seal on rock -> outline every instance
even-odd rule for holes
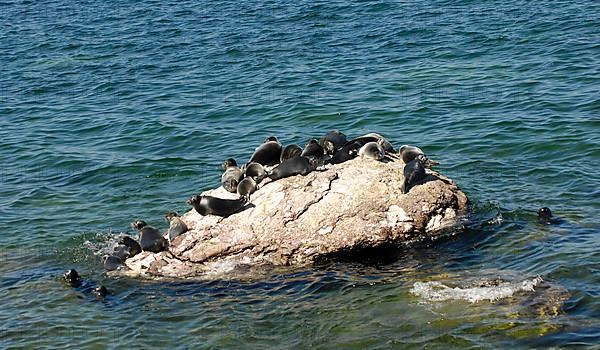
[[[256,183],[260,183],[263,179],[267,177],[268,173],[267,172],[261,164],[254,162],[252,162],[247,164],[244,168],[244,172],[246,177],[250,177],[254,179]]]
[[[299,146],[295,144],[290,144],[284,148],[281,155],[280,160],[281,163],[288,159],[290,159],[297,156],[301,156],[303,149]]]
[[[122,261],[124,261],[131,256],[129,247],[123,244],[118,244],[113,250],[113,251],[112,255],[116,256],[118,258]]]
[[[418,147],[408,145],[404,145],[400,147],[399,154],[404,163],[407,164],[416,158],[419,158],[425,167],[429,168],[436,165],[439,165],[439,162],[429,159],[422,150]]]
[[[336,151],[333,155],[328,161],[328,163],[333,164],[339,164],[352,159],[356,158],[360,149],[363,145],[361,142],[352,142],[346,144],[340,149]]]
[[[408,193],[413,186],[425,178],[426,176],[425,168],[419,158],[415,158],[404,166],[404,181],[402,186],[401,191],[404,194]]]
[[[169,243],[176,237],[188,231],[188,227],[181,219],[177,212],[171,211],[166,214],[165,217],[166,221],[170,224],[168,231],[168,237]]]
[[[257,185],[255,180],[251,177],[246,176],[238,185],[237,190],[237,191],[240,196],[245,197],[248,201],[249,199],[251,194],[254,193],[257,188]]]
[[[324,151],[323,147],[319,144],[317,140],[313,139],[310,139],[303,150],[301,154],[302,157],[310,157],[319,158],[323,157],[324,153]]]
[[[368,142],[359,149],[358,155],[364,158],[364,157],[380,161],[384,159],[385,153],[383,146],[377,142]]]
[[[103,263],[104,267],[107,271],[111,271],[125,269],[127,268],[119,257],[112,255],[108,255],[103,257]]]
[[[319,143],[323,148],[326,154],[333,155],[335,152],[337,150],[344,146],[347,141],[347,136],[338,130],[332,130],[320,138]]]
[[[246,203],[246,198],[242,197],[234,200],[230,199],[224,199],[210,196],[200,195],[194,195],[187,200],[187,205],[192,205],[197,212],[201,215],[215,215],[225,217],[241,211]]]
[[[242,170],[237,166],[237,162],[232,158],[228,158],[223,164],[223,168],[225,171],[222,175],[221,179],[221,183],[223,187],[228,191],[232,193],[236,193],[238,183],[242,179],[244,175]]]
[[[164,238],[162,233],[157,229],[148,225],[142,220],[136,220],[131,226],[139,230],[140,234],[139,242],[142,249],[143,250],[157,253],[164,250],[167,246],[167,242]]]
[[[120,239],[119,244],[128,247],[129,257],[129,258],[134,256],[142,252],[142,249],[139,243],[130,237],[128,236],[124,236]]]
[[[300,157],[295,157],[287,160],[276,167],[272,171],[269,175],[269,178],[274,181],[280,179],[296,175],[306,175],[317,168],[315,161],[312,161],[306,157],[302,156]]]
[[[361,145],[360,147],[369,142],[376,142],[380,144],[383,148],[385,152],[390,153],[394,153],[395,151],[392,145],[389,141],[379,134],[375,133],[369,133],[349,141],[345,144],[358,143]]]
[[[271,166],[279,164],[282,151],[282,146],[279,142],[276,137],[273,136],[266,139],[263,144],[256,148],[248,163],[255,162],[260,164],[264,166]]]

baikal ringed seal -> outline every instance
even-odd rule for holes
[[[296,157],[289,159],[275,167],[269,175],[269,178],[274,181],[280,179],[292,176],[299,175],[306,175],[317,168],[315,161],[312,161],[306,157],[302,156],[300,157]]]
[[[242,170],[237,166],[237,162],[232,158],[228,158],[223,164],[224,172],[221,177],[221,183],[223,187],[229,192],[234,193],[236,192],[238,183],[242,179],[244,175]]]
[[[192,205],[197,212],[201,215],[214,215],[224,217],[226,217],[242,210],[245,204],[247,203],[246,198],[242,197],[238,199],[225,199],[203,195],[194,195],[187,200],[187,205]]]
[[[383,146],[377,142],[368,142],[359,149],[358,155],[363,158],[367,158],[376,160],[380,161],[384,159],[385,153]]]
[[[338,150],[345,145],[347,141],[347,136],[344,134],[338,130],[332,130],[320,138],[319,143],[323,148],[326,154],[333,155],[337,149]]]
[[[248,201],[249,199],[251,194],[254,193],[257,188],[257,185],[255,180],[251,177],[246,176],[240,183],[239,183],[237,188],[237,192],[240,196],[245,197]]]
[[[407,164],[415,158],[419,158],[424,166],[428,168],[433,167],[431,166],[439,165],[439,162],[429,159],[422,150],[418,147],[408,145],[404,145],[400,147],[399,154],[404,163]]]
[[[295,144],[290,144],[284,148],[281,155],[280,160],[281,163],[288,159],[290,159],[297,156],[301,156],[303,149],[299,146]]]
[[[266,139],[263,144],[262,144],[256,148],[248,163],[255,162],[260,164],[264,166],[271,166],[279,164],[282,151],[282,146],[279,142],[276,137],[273,136]]]
[[[319,158],[323,157],[324,153],[325,153],[323,147],[319,144],[317,140],[311,138],[305,146],[301,154],[302,157],[312,157]]]
[[[168,237],[169,243],[176,237],[188,231],[188,227],[181,219],[177,212],[171,211],[166,214],[165,217],[166,221],[168,222],[170,226],[168,230]]]
[[[423,180],[426,176],[425,168],[419,158],[415,158],[404,166],[404,181],[402,186],[401,191],[404,194],[408,193],[412,187],[413,187],[419,182]]]
[[[143,250],[157,253],[164,250],[167,246],[167,242],[164,238],[162,233],[157,229],[151,226],[147,225],[147,223],[142,220],[137,220],[132,223],[132,227],[136,228],[140,233],[139,243],[142,249]]]

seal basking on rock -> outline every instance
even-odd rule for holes
[[[404,145],[400,147],[399,154],[405,164],[407,164],[413,160],[419,158],[425,167],[429,168],[436,165],[439,165],[439,162],[429,159],[421,149],[417,147],[408,145]]]
[[[153,227],[147,225],[147,223],[142,220],[137,220],[131,224],[135,229],[139,230],[140,234],[139,242],[142,250],[156,253],[164,250],[167,246],[167,242],[164,238],[162,233],[157,229]]]
[[[339,164],[352,159],[356,158],[360,149],[363,145],[362,143],[358,142],[352,142],[346,144],[340,149],[335,152],[332,157],[327,161],[331,164]]]
[[[287,160],[276,167],[272,171],[269,175],[269,178],[274,181],[280,179],[296,175],[306,175],[312,171],[316,170],[316,165],[314,161],[309,160],[307,157],[302,156],[300,157],[295,157]]]
[[[168,237],[169,243],[176,237],[188,231],[188,227],[181,219],[177,212],[171,211],[166,214],[165,217],[166,221],[170,224],[168,231]]]
[[[230,199],[224,199],[210,196],[194,195],[187,200],[187,205],[192,205],[197,212],[201,215],[215,215],[225,217],[241,211],[246,203],[246,199],[243,197],[234,200]]]
[[[222,186],[228,191],[232,193],[236,193],[238,183],[242,179],[244,175],[242,170],[237,166],[237,162],[233,158],[229,158],[222,165],[225,172],[222,174],[221,181]]]
[[[288,159],[290,159],[297,156],[301,156],[303,149],[299,146],[295,144],[290,144],[292,145],[289,145],[284,148],[280,158],[281,163]]]
[[[108,271],[112,271],[116,270],[125,269],[127,268],[124,264],[122,259],[114,255],[110,255],[109,257],[108,255],[103,257],[103,262],[104,268]]]
[[[359,149],[358,155],[364,158],[364,157],[380,161],[384,159],[385,153],[383,146],[380,143],[376,142],[368,142]]]
[[[255,180],[251,177],[245,177],[238,185],[237,191],[239,195],[249,200],[251,194],[257,189],[257,185]]]
[[[119,244],[128,247],[129,255],[129,257],[132,257],[142,252],[142,249],[139,243],[130,237],[128,236],[124,236],[120,239]]]
[[[404,166],[404,181],[401,190],[402,194],[407,194],[414,185],[424,179],[426,176],[425,168],[419,158],[415,158]]]
[[[267,172],[261,164],[254,162],[252,162],[247,164],[244,168],[244,172],[246,177],[250,177],[254,179],[256,183],[260,183],[263,179],[267,177],[268,173]]]
[[[324,154],[324,150],[322,146],[320,145],[319,144],[317,140],[313,139],[311,139],[305,146],[301,154],[302,157],[307,157],[322,158]]]
[[[338,150],[345,145],[347,141],[347,136],[344,134],[338,130],[332,130],[320,138],[319,143],[323,148],[326,154],[333,155],[337,149]]]
[[[278,141],[276,137],[273,136],[266,139],[263,144],[256,148],[248,163],[255,162],[260,164],[264,166],[271,166],[279,164],[282,151],[282,145]]]

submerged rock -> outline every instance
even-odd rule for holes
[[[231,266],[268,264],[279,265],[308,265],[318,260],[347,255],[357,256],[361,251],[385,247],[398,247],[426,239],[433,239],[445,234],[458,223],[459,217],[467,207],[467,197],[453,181],[428,168],[426,177],[406,194],[401,193],[404,163],[400,160],[379,161],[357,158],[320,171],[314,171],[305,176],[298,175],[275,181],[268,179],[259,184],[259,188],[252,196],[251,204],[239,212],[224,218],[212,215],[202,216],[192,209],[180,217],[190,230],[173,239],[167,251],[157,253],[143,252],[125,261],[129,268],[125,273],[136,276],[157,277],[189,277],[218,270],[227,271]],[[235,195],[220,187],[203,193],[211,196],[234,199]]]

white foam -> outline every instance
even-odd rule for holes
[[[501,299],[509,297],[520,291],[529,292],[534,292],[537,285],[544,280],[539,276],[530,280],[526,280],[518,282],[513,282],[505,281],[489,286],[480,286],[463,288],[457,287],[450,287],[440,282],[435,281],[425,282],[415,282],[410,292],[424,299],[432,301],[461,300],[465,300],[474,303],[486,300],[492,302]]]

